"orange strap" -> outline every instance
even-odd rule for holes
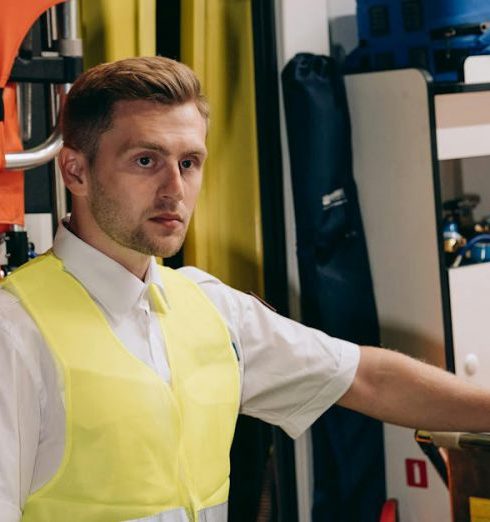
[[[6,171],[0,169],[0,224],[8,225],[13,224],[24,225],[24,175],[23,171]],[[22,149],[22,143],[19,136],[19,127],[17,115],[16,98],[16,90],[14,84],[7,84],[3,92],[4,113],[5,117],[3,122],[0,123],[3,128],[3,132],[0,132],[0,136],[4,143],[5,150],[14,152]]]

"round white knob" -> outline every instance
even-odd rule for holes
[[[465,357],[464,367],[466,374],[470,376],[474,375],[477,371],[479,367],[479,362],[478,357],[474,354],[470,354]]]

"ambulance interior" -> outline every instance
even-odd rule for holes
[[[311,126],[318,133],[323,121],[343,121],[340,136],[351,142],[337,151],[350,157],[344,167],[355,182],[368,256],[376,325],[374,340],[447,369],[469,381],[489,387],[490,365],[486,325],[490,298],[490,47],[476,57],[469,52],[461,69],[448,69],[438,78],[431,61],[416,67],[395,56],[395,62],[372,62],[369,67],[357,54],[346,71],[336,67],[359,46],[371,57],[383,55],[382,39],[375,39],[389,13],[409,13],[411,21],[423,12],[425,22],[443,12],[455,22],[470,10],[482,37],[490,38],[490,10],[482,1],[433,2],[426,12],[422,0],[277,0],[273,1],[189,0],[170,1],[146,0],[2,0],[0,7],[0,89],[3,95],[0,128],[0,279],[51,247],[58,223],[70,211],[70,202],[54,159],[63,144],[57,118],[66,93],[77,76],[90,65],[129,56],[160,54],[181,60],[195,69],[223,128],[210,134],[208,170],[219,175],[208,184],[182,252],[167,262],[170,266],[195,265],[219,276],[230,285],[262,296],[280,312],[298,321],[308,317],[300,296],[308,295],[295,245],[302,243],[298,208],[308,209],[309,201],[298,201],[297,183],[302,151],[293,145],[305,129],[291,127],[299,109],[290,81],[305,62],[293,62],[300,52],[311,67],[318,57],[329,56],[330,101],[337,85],[345,86],[345,105],[336,112],[329,106],[321,109]],[[279,430],[252,419],[240,418],[232,454],[230,521],[288,521],[472,522],[490,520],[490,434],[439,434],[384,425],[359,424],[353,445],[356,455],[333,437],[326,449],[318,441],[327,430],[335,430],[335,420],[328,420],[294,442]],[[335,497],[327,488],[349,471],[333,461],[333,453],[360,475]],[[335,518],[327,503],[355,504],[359,518]],[[403,34],[411,43],[417,32],[397,27],[395,14],[390,27],[400,33],[390,44],[402,46]],[[450,54],[459,34],[447,34],[440,50]],[[366,500],[358,491],[372,476],[373,500]],[[326,208],[340,194],[316,189]],[[322,166],[334,178],[336,165],[327,158]],[[247,203],[238,205],[236,194]]]

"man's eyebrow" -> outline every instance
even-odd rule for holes
[[[132,150],[138,148],[153,150],[167,156],[170,155],[170,151],[166,148],[159,144],[154,142],[140,141],[129,144],[125,144],[120,150],[127,151]],[[199,147],[197,148],[192,148],[184,152],[184,155],[195,155],[205,157],[207,156],[207,150],[203,148]]]
[[[147,149],[156,151],[161,153],[165,155],[169,155],[170,153],[167,149],[159,144],[154,142],[138,141],[139,142],[126,143],[122,145],[121,150],[127,151],[139,148]]]

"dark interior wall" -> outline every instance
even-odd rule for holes
[[[289,315],[288,282],[286,258],[285,219],[283,197],[283,175],[280,124],[279,83],[277,57],[274,2],[265,2],[261,0],[252,0],[257,128],[262,222],[264,279],[266,300],[270,303],[283,315]],[[272,436],[275,474],[274,494],[275,514],[271,519],[283,522],[296,522],[298,518],[294,448],[294,442],[279,428],[270,428]]]

